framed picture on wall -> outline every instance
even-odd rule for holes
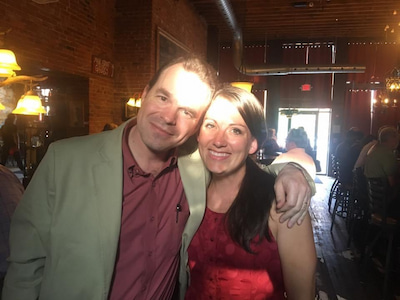
[[[182,55],[186,54],[190,52],[189,48],[166,32],[160,28],[157,28],[157,52],[156,56],[157,60],[157,69],[167,63],[171,60]]]

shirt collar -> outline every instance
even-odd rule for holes
[[[135,125],[136,127],[137,121],[134,117],[125,127],[122,140],[122,149],[124,169],[127,169],[129,173],[133,174],[135,169],[135,173],[146,174],[140,167],[137,163],[129,148],[129,134]],[[177,165],[178,152],[176,147],[175,149],[171,150],[171,154],[168,159],[165,163],[163,169],[171,168]]]

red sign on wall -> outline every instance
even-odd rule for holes
[[[104,76],[110,77],[112,78],[114,74],[114,64],[109,61],[103,59],[95,56],[92,56],[92,73],[93,73]]]
[[[303,86],[302,84],[300,88],[302,92],[306,91],[311,91],[312,87],[311,84],[303,84]]]

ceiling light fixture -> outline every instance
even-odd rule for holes
[[[238,81],[236,82],[232,82],[231,85],[235,87],[241,88],[247,91],[247,92],[251,92],[252,91],[253,83],[251,82]]]
[[[16,108],[12,111],[13,114],[28,115],[37,115],[47,113],[45,109],[42,105],[41,99],[33,90],[33,84],[31,80],[30,85],[28,92],[25,84],[25,94],[21,96],[21,97],[18,101]]]
[[[392,72],[390,76],[386,78],[386,89],[391,92],[396,92],[400,91],[400,69],[395,68]]]
[[[17,62],[14,52],[8,49],[0,49],[0,87],[11,84],[16,83],[38,81],[42,81],[47,79],[47,77],[41,76],[26,76],[28,75],[17,76],[14,71],[20,71],[21,69]],[[8,33],[12,30],[8,28],[8,30],[4,32],[0,32],[0,36],[4,37]],[[0,39],[0,47],[3,47],[4,41]]]

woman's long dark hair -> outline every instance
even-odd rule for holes
[[[275,198],[274,187],[275,177],[260,169],[256,163],[252,159],[248,157],[246,161],[246,172],[238,194],[226,215],[226,224],[231,238],[249,253],[254,253],[251,248],[251,243],[255,237],[259,237],[259,243],[264,238],[271,242],[268,223],[270,209]]]
[[[238,193],[233,203],[227,212],[226,217],[226,223],[228,231],[232,239],[248,252],[254,253],[251,248],[251,244],[254,239],[258,237],[260,241],[265,238],[270,241],[268,222],[270,209],[275,198],[274,189],[275,177],[261,170],[258,166],[250,157],[247,157],[246,164],[246,172]],[[221,89],[217,91],[214,98],[220,96],[228,100],[235,106],[245,122],[252,136],[257,140],[258,148],[262,145],[266,137],[266,125],[263,108],[258,100],[253,94],[232,86],[225,85]]]

